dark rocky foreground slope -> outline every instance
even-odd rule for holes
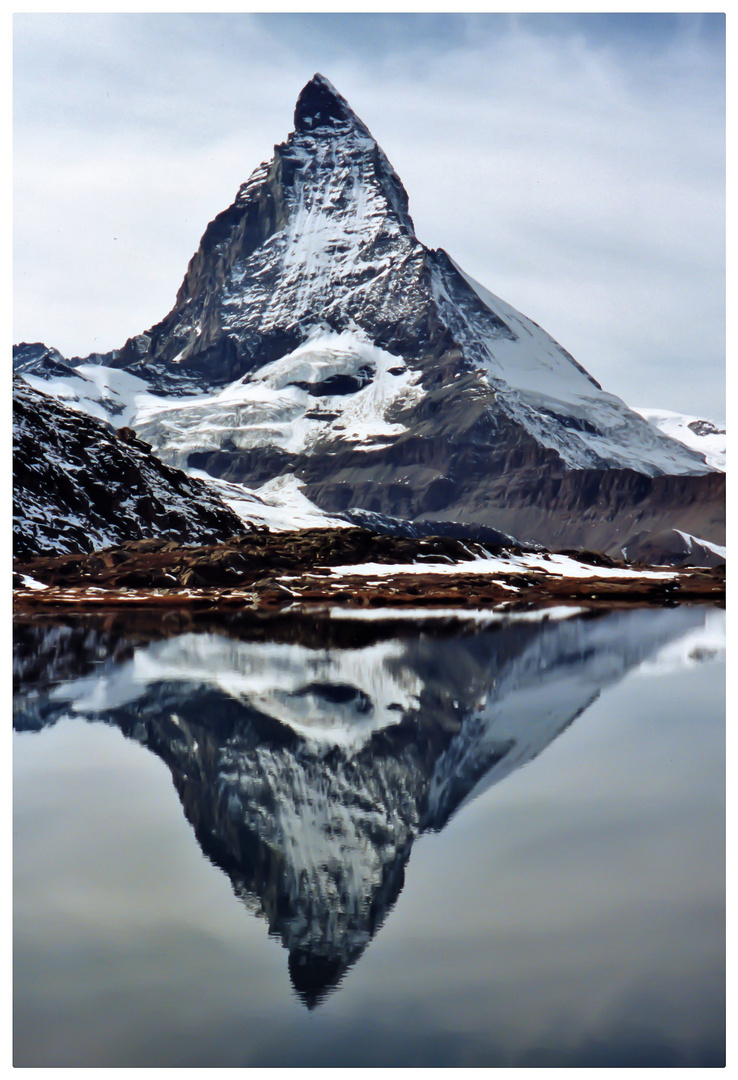
[[[214,542],[244,531],[243,523],[204,484],[161,462],[145,444],[123,428],[117,435],[108,426],[72,410],[27,385],[22,378],[15,377],[13,391],[14,481],[14,554],[19,558],[64,552],[84,552],[148,536],[168,537],[184,542]]]
[[[541,328],[469,278],[444,251],[427,248],[416,238],[403,184],[367,128],[325,78],[316,75],[299,95],[294,132],[240,189],[234,202],[208,225],[168,316],[112,353],[87,357],[87,361],[137,375],[159,403],[128,421],[165,461],[252,487],[285,475],[297,477],[303,493],[325,512],[361,510],[417,522],[441,521],[489,527],[550,548],[594,548],[635,559],[673,551],[677,531],[713,544],[724,544],[724,476],[713,472],[702,455],[663,434],[602,387]],[[44,347],[24,346],[16,360],[27,376],[63,375],[64,359]]]

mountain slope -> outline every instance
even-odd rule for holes
[[[157,536],[192,542],[222,539],[245,530],[241,522],[205,485],[160,462],[145,444],[123,429],[118,435],[94,419],[83,416],[27,385],[21,377],[14,378],[13,415],[14,459],[14,550],[17,557],[64,552],[88,551],[134,539]]]
[[[148,392],[128,419],[165,460],[253,488],[278,477],[295,477],[303,494],[329,514],[355,508],[409,520],[445,520],[488,526],[543,544],[596,546],[587,529],[575,542],[570,531],[570,495],[560,501],[553,478],[566,486],[572,473],[585,471],[586,509],[610,526],[596,544],[617,552],[638,543],[622,511],[633,506],[632,484],[612,484],[612,472],[689,479],[686,502],[712,507],[686,530],[702,537],[706,518],[719,525],[706,539],[720,543],[721,481],[698,481],[712,472],[703,455],[664,435],[601,386],[542,329],[466,276],[444,251],[428,249],[416,238],[403,185],[366,127],[325,78],[317,74],[300,93],[295,112],[295,130],[240,189],[233,204],[209,223],[168,316],[112,354],[87,359],[143,379]],[[675,483],[660,503],[658,493],[644,507],[646,522],[684,500],[684,485]],[[45,360],[25,372],[46,379]]]

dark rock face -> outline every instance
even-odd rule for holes
[[[492,529],[545,545],[636,551],[645,534],[675,527],[717,544],[724,543],[724,490],[700,454],[663,434],[608,393],[545,331],[467,277],[444,251],[427,248],[416,238],[404,187],[368,129],[326,79],[317,74],[299,95],[293,132],[241,187],[233,203],[208,225],[167,317],[111,354],[87,358],[141,376],[153,392],[173,399],[167,409],[132,425],[163,459],[181,467],[199,468],[230,482],[256,486],[288,473],[297,477],[307,498],[329,513],[358,510],[418,523],[438,521]],[[24,354],[17,360],[41,376],[52,359]],[[201,406],[177,408],[177,399],[189,394],[211,395]],[[645,481],[671,477],[675,483],[653,483],[643,492]]]
[[[65,360],[61,353],[57,350],[46,346],[42,343],[23,343],[13,346],[13,369],[16,374],[40,373],[47,378],[58,375],[65,377],[74,376],[76,373],[71,363]]]
[[[105,425],[65,407],[52,398],[29,387],[21,377],[14,378],[14,554],[20,558],[63,552],[82,552],[146,536],[162,536],[189,542],[222,540],[245,529],[242,523],[205,485],[160,462],[128,428],[121,439]]]
[[[560,476],[503,473],[491,478],[464,503],[464,519],[476,524],[492,517],[501,529],[518,536],[533,536],[545,547],[555,551],[566,547],[601,551],[615,558],[674,565],[689,565],[687,547],[678,545],[676,529],[724,546],[726,483],[725,474],[716,472],[700,476],[648,476],[626,469],[569,471]],[[693,565],[713,566],[725,560],[693,546],[689,552],[694,560]],[[448,517],[453,517],[459,510],[458,504],[447,507]]]

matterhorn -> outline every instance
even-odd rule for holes
[[[604,388],[543,329],[475,281],[444,250],[428,248],[416,237],[406,191],[373,135],[326,78],[316,74],[297,98],[293,132],[239,189],[234,202],[208,225],[168,315],[111,353],[67,360],[48,347],[23,345],[16,349],[16,369],[35,387],[115,428],[126,424],[162,462],[209,482],[246,522],[260,522],[259,507],[281,505],[283,527],[294,527],[308,506],[316,522],[483,536],[486,529],[551,549],[594,549],[629,559],[672,559],[681,542],[713,549],[724,542],[724,475],[708,464],[704,454],[668,436]]]

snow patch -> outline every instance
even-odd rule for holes
[[[201,470],[190,469],[189,474],[207,484],[241,519],[246,527],[264,525],[276,532],[308,528],[349,528],[350,524],[343,519],[334,517],[322,511],[302,493],[299,479],[292,474],[286,474],[269,481],[258,488],[252,488],[218,479]]]
[[[114,428],[126,426],[135,426],[135,420],[142,403],[150,396],[145,380],[120,369],[81,363],[76,369],[77,377],[44,379],[30,374],[22,374],[23,379],[36,390],[54,397],[63,404],[77,411],[109,424]]]
[[[523,555],[493,556],[456,563],[429,562],[394,564],[366,563],[325,568],[325,572],[338,576],[363,576],[369,578],[379,578],[388,576],[422,574],[442,574],[447,575],[476,574],[523,573],[533,570],[556,576],[578,578],[672,579],[677,575],[678,571],[641,571],[622,568],[598,567],[583,563],[570,556],[538,553],[528,553]]]
[[[677,529],[675,531],[681,536],[688,546],[689,550],[693,549],[694,545],[698,545],[703,547],[724,559],[726,558],[726,547],[714,543],[694,536],[681,530]]]
[[[48,589],[48,585],[43,583],[28,575],[20,575],[21,584],[23,588],[29,589],[35,591]]]

